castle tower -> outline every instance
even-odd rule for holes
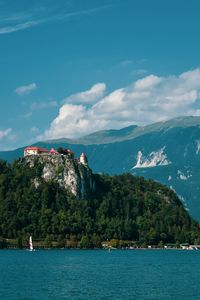
[[[85,153],[82,153],[80,156],[80,163],[84,165],[88,165],[88,161],[86,156]]]
[[[52,155],[58,155],[58,151],[53,148],[51,148],[50,153]]]

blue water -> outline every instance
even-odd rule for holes
[[[200,299],[200,251],[157,250],[110,251],[112,252],[101,250],[56,250],[28,252],[29,251],[2,250],[0,253],[0,300],[8,299],[19,300],[71,299],[93,299],[91,300],[100,299],[154,299]]]

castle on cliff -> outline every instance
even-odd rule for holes
[[[50,150],[48,150],[45,148],[34,146],[29,146],[24,149],[24,157],[31,156],[41,156],[46,155],[55,156],[64,155],[68,157],[69,158],[74,159],[74,154],[71,150],[67,149],[62,149],[62,151],[58,151],[53,148]],[[88,164],[88,160],[85,154],[86,153],[81,153],[80,157],[78,158],[77,159],[78,162],[84,165],[86,165]]]

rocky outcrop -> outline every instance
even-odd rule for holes
[[[30,165],[30,167],[34,167],[36,163],[41,165],[42,169],[41,176],[46,182],[53,181],[59,182],[60,186],[64,187],[74,194],[78,199],[82,199],[87,198],[91,192],[95,191],[95,183],[93,174],[91,170],[87,164],[83,164],[77,160],[68,157],[64,155],[52,155],[46,154],[48,155],[40,155],[36,156],[34,155],[25,157],[24,159],[26,163]],[[39,178],[35,178],[34,183],[37,189],[39,182]]]

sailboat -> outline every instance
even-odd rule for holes
[[[34,247],[33,249],[32,237],[31,235],[29,238],[29,251],[35,251]]]

